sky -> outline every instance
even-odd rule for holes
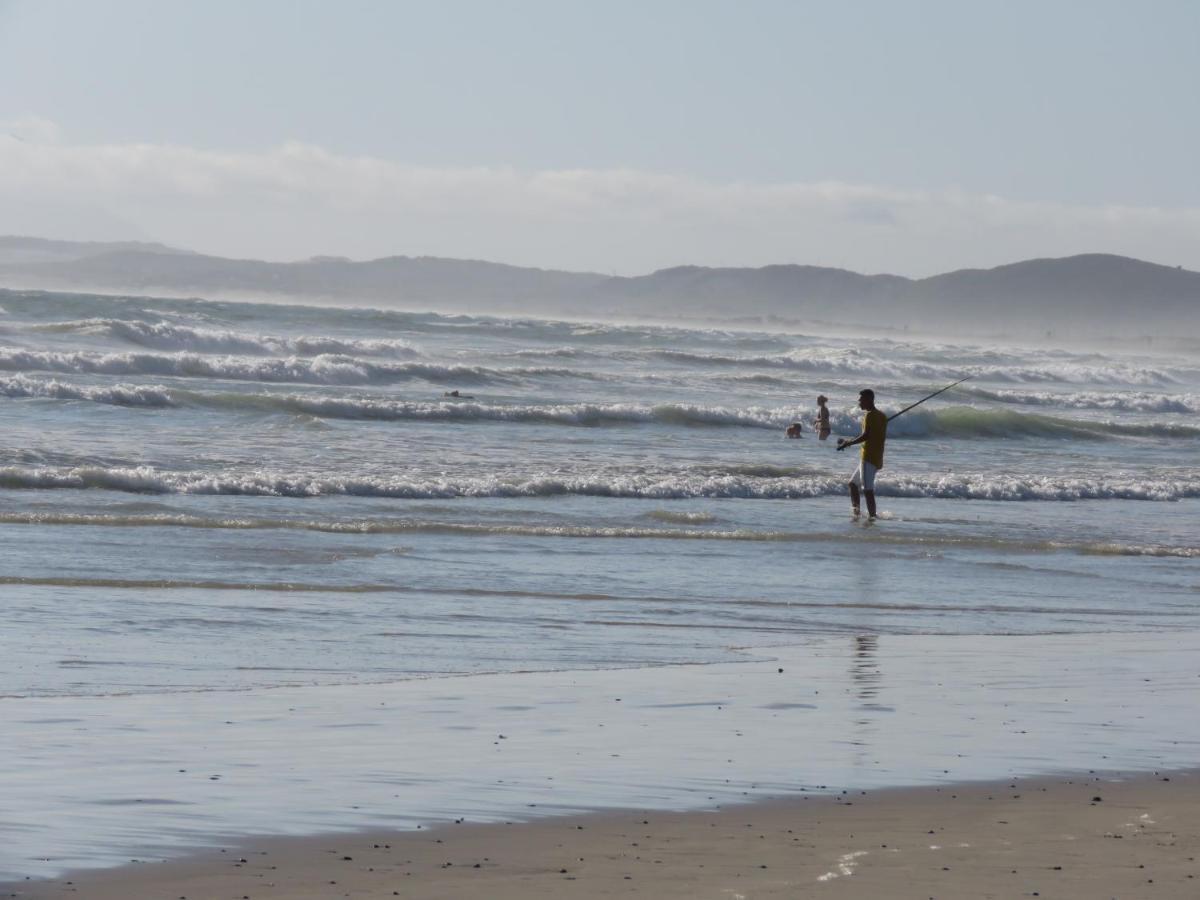
[[[813,2],[806,0],[541,0],[406,2],[275,0],[0,0],[0,232],[80,240],[153,240],[219,255],[286,260],[324,254],[366,258],[397,254],[479,258],[523,265],[633,274],[679,264],[726,266],[801,263],[918,276],[1033,257],[1107,251],[1200,270],[1200,122],[1194,93],[1200,81],[1200,3],[1184,0]]]

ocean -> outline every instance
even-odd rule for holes
[[[1107,634],[1156,641],[1200,629],[1200,358],[1141,345],[1093,350],[925,338],[899,331],[857,336],[833,325],[803,328],[587,322],[260,303],[0,291],[0,591],[3,613],[0,689],[12,802],[0,828],[14,854],[0,875],[113,862],[165,832],[162,817],[136,827],[121,817],[141,794],[132,775],[115,798],[87,795],[86,772],[129,751],[116,739],[98,758],[80,744],[80,722],[139,704],[141,729],[190,704],[257,705],[322,690],[361,698],[395,682],[439,683],[458,696],[475,677],[737,664],[747,648],[834,646],[839,640],[944,639],[946,648],[993,636],[1068,637],[1078,649]],[[891,423],[875,523],[851,519],[845,485],[858,451],[836,452],[835,437],[858,434],[857,391],[869,386],[889,414],[966,375],[970,380]],[[179,826],[178,844],[237,831],[230,814]],[[276,830],[351,826],[355,815],[295,816]],[[818,393],[829,396],[834,437],[820,442],[810,426]],[[156,816],[182,816],[160,784]],[[83,838],[78,816],[115,816]],[[54,794],[50,767],[74,786]],[[477,712],[457,714],[455,728],[472,729]],[[801,440],[784,438],[791,421],[805,423]],[[175,770],[166,751],[146,757]],[[431,800],[419,814],[450,813]]]

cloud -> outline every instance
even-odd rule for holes
[[[0,134],[21,141],[36,144],[49,144],[56,143],[60,137],[60,130],[56,123],[50,120],[35,116],[24,116],[14,119],[0,121]]]
[[[549,267],[634,273],[674,264],[743,265],[797,262],[917,275],[972,265],[993,265],[1025,257],[1111,251],[1200,269],[1200,210],[1022,202],[950,189],[922,191],[828,181],[784,183],[719,182],[683,175],[626,169],[522,171],[503,166],[431,167],[372,157],[343,155],[295,141],[261,151],[223,151],[147,143],[89,145],[66,143],[53,123],[31,117],[0,127],[0,231],[88,239],[149,238],[221,255],[290,259],[328,252],[360,258],[400,253],[482,258]]]

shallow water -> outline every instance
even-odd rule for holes
[[[487,822],[610,808],[694,809],[787,794],[992,779],[1090,769],[1131,772],[1194,767],[1200,747],[1196,665],[1200,640],[1193,634],[989,636],[866,635],[809,638],[797,647],[737,654],[743,663],[422,679],[389,684],[112,697],[47,697],[22,700],[0,741],[6,772],[5,815],[0,828],[0,879],[148,859],[251,834],[308,834],[360,828],[406,828],[458,818]]]
[[[31,704],[80,703],[102,718],[134,701],[164,717],[211,691],[333,687],[432,676],[729,662],[738,648],[779,646],[840,636],[1189,635],[1200,625],[1200,359],[1178,355],[949,344],[902,335],[867,339],[805,334],[0,291],[0,588],[6,625],[0,639],[0,707],[10,741],[38,741]],[[973,379],[892,423],[879,490],[884,517],[871,525],[850,520],[843,484],[855,461],[828,442],[783,439],[784,425],[814,415],[813,397],[829,394],[835,435],[857,433],[856,391],[870,385],[889,413],[966,374]],[[301,829],[311,811],[290,810],[277,827]],[[38,745],[50,766],[69,742]],[[239,694],[239,703],[266,702],[267,693]],[[904,782],[913,761],[889,769]]]

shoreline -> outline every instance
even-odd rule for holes
[[[131,858],[175,858],[263,836],[396,832],[439,821],[503,822],[538,811],[564,815],[618,809],[696,810],[778,796],[977,783],[1066,772],[1185,770],[1200,764],[1200,721],[1195,716],[1200,633],[985,637],[847,635],[748,651],[744,662],[644,669],[527,673],[255,692],[6,700],[0,754],[7,762],[0,882],[122,864]]]
[[[314,900],[334,897],[511,898],[623,896],[745,898],[813,896],[847,898],[1057,897],[1062,898],[1194,898],[1200,891],[1200,770],[1119,776],[1093,774],[790,796],[691,812],[625,810],[543,818],[519,823],[455,824],[399,832],[383,830],[307,837],[252,839],[166,861],[68,873],[57,878],[0,884],[0,896],[32,900],[74,897],[102,900],[163,897],[202,900],[236,897]]]

